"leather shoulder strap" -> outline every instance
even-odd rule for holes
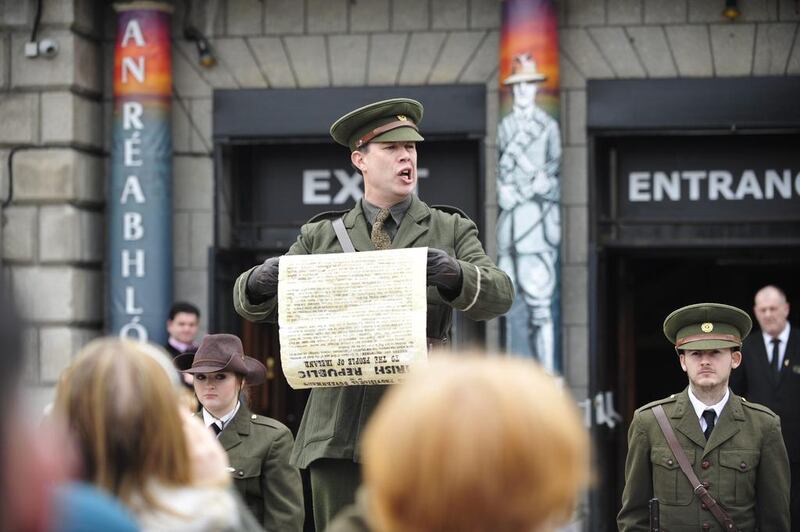
[[[344,218],[340,217],[333,220],[332,224],[338,240],[344,252],[355,252],[355,249],[349,236],[344,225],[343,219]]]
[[[653,408],[653,412],[665,438],[682,471],[692,486],[694,493],[702,502],[724,529],[729,532],[738,532],[738,529],[728,514],[707,491],[693,470],[683,449],[680,445],[663,409],[662,405],[658,405]]]

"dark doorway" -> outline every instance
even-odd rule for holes
[[[599,303],[598,314],[604,316],[606,333],[598,349],[608,362],[607,385],[618,398],[618,408],[625,421],[615,429],[604,431],[600,440],[605,448],[601,470],[604,485],[610,489],[598,530],[616,530],[615,517],[620,505],[624,481],[624,463],[627,450],[627,429],[635,409],[650,402],[680,391],[687,386],[687,380],[678,363],[674,350],[662,333],[663,321],[670,312],[684,305],[702,302],[718,302],[736,306],[750,313],[754,320],[754,333],[758,334],[758,326],[752,313],[753,297],[757,290],[767,284],[775,284],[784,289],[790,302],[800,300],[800,247],[720,248],[701,249],[610,249],[605,252],[603,273],[597,281],[605,287],[605,297]],[[792,307],[790,320],[800,324],[800,307]]]

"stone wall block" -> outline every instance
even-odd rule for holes
[[[609,25],[642,24],[643,15],[642,0],[608,0],[607,5],[607,21]]]
[[[187,56],[178,41],[174,41],[172,50],[173,84],[175,91],[179,96],[184,98],[197,97],[211,97],[212,92],[212,88],[207,80],[199,74],[195,67],[189,61],[190,56],[192,61],[196,61],[196,50],[192,49],[187,52],[193,55]]]
[[[188,268],[190,265],[190,258],[189,254],[190,246],[190,221],[191,213],[183,211],[173,212],[173,267],[177,269],[182,268]]]
[[[686,0],[671,0],[667,1],[661,0],[644,0],[644,20],[645,24],[666,24],[683,23],[687,21],[687,7]]]
[[[584,89],[586,86],[586,79],[578,70],[569,58],[562,53],[559,58],[559,72],[561,89]]]
[[[239,36],[252,35],[260,35],[262,31],[263,11],[262,13],[263,2],[260,0],[228,0],[225,4],[226,11],[227,31],[227,35]]]
[[[368,45],[368,35],[334,35],[328,37],[328,48],[330,57],[332,80],[332,86],[361,86],[365,84],[366,76]]]
[[[587,151],[585,147],[572,147],[566,146],[562,155],[562,166],[561,170],[562,188],[562,200],[563,204],[568,206],[575,205],[586,205],[588,201],[588,178]]]
[[[438,56],[445,39],[446,33],[416,33],[411,35],[404,62],[398,82],[401,85],[424,84],[431,72],[432,67]]]
[[[190,267],[196,269],[207,269],[208,265],[208,249],[214,245],[214,217],[213,212],[203,212],[191,212],[190,239],[190,254],[191,258]]]
[[[8,87],[9,81],[9,69],[10,65],[9,46],[9,40],[7,34],[0,35],[0,88],[4,89]]]
[[[800,5],[794,0],[778,0],[778,13],[780,21],[800,21]]]
[[[625,29],[631,43],[643,65],[649,77],[676,77],[678,72],[673,60],[669,45],[663,28],[659,26],[636,26]]]
[[[237,82],[225,64],[218,64],[211,68],[206,68],[199,64],[198,55],[195,44],[189,41],[181,40],[177,40],[173,42],[174,51],[172,57],[182,55],[189,67],[194,69],[212,88],[225,89],[233,89],[238,88]]]
[[[787,66],[786,73],[791,75],[795,75],[800,74],[800,38],[795,38],[794,45],[790,54],[789,59]]]
[[[102,148],[102,108],[100,103],[69,92],[54,92],[50,93],[43,93],[41,97],[42,121],[41,128],[42,142],[75,143],[98,148]]]
[[[286,49],[288,53],[293,72],[296,74],[299,88],[328,87],[330,83],[328,72],[327,58],[325,38],[321,36],[309,36],[297,37],[291,36],[285,38]]]
[[[0,21],[3,25],[12,26],[27,26],[33,21],[33,13],[34,3],[7,0],[7,1],[0,3]]]
[[[237,86],[243,88],[262,88],[266,86],[266,82],[259,69],[255,59],[248,46],[245,39],[237,38],[232,39],[217,39],[214,43],[214,47],[220,66],[228,71],[234,78]]]
[[[355,4],[351,3],[349,11],[349,25],[351,31],[364,32],[384,32],[389,30],[390,0],[371,0],[368,2],[359,2]]]
[[[289,62],[282,40],[276,37],[270,37],[266,38],[255,38],[248,40],[262,73],[266,79],[269,87],[274,88],[295,88],[297,84]]]
[[[739,0],[738,4],[741,14],[735,23],[763,21],[773,21],[778,19],[778,6],[775,0]],[[719,3],[706,0],[689,0],[689,22],[694,23],[729,23],[722,13],[724,6]]]
[[[431,0],[431,24],[433,29],[448,30],[462,30],[467,28],[468,8],[468,3],[461,0]]]
[[[196,128],[191,128],[191,150],[195,153],[211,154],[213,147],[213,143],[211,139],[213,118],[212,107],[212,100],[209,98],[194,99],[190,103],[190,107],[192,115]]]
[[[753,66],[753,75],[759,76],[768,75],[781,75],[785,73],[792,42],[797,30],[797,25],[789,23],[778,23],[774,24],[759,24],[756,31],[755,56]]]
[[[588,322],[588,270],[586,266],[580,265],[566,265],[562,267],[562,293],[561,297],[562,305],[562,317],[564,325],[586,325]]]
[[[602,27],[600,28],[589,28],[589,33],[591,37],[598,46],[602,54],[618,77],[625,78],[638,78],[645,77],[646,73],[641,65],[628,37],[622,28],[612,27]]]
[[[173,97],[172,101],[171,114],[172,143],[174,152],[179,153],[189,152],[191,149],[191,141],[192,129],[187,112],[184,108],[184,104],[190,110],[192,101],[184,99],[182,105],[178,98]]]
[[[407,41],[409,35],[402,33],[388,33],[386,34],[376,34],[369,37],[370,43],[367,50],[369,55],[367,73],[367,85],[391,85],[396,84]]]
[[[492,74],[498,69],[499,47],[499,31],[490,31],[483,40],[469,62],[463,70],[459,81],[463,83],[487,83]]]
[[[471,0],[470,5],[469,21],[471,29],[498,29],[501,24],[501,16],[502,6],[493,0]]]
[[[589,384],[589,334],[587,326],[573,325],[566,328],[567,332],[564,344],[564,348],[565,376],[570,388],[587,388]]]
[[[349,0],[306,0],[307,11],[306,25],[308,33],[341,33],[347,31],[348,9]]]
[[[199,337],[203,336],[208,327],[208,287],[207,272],[203,270],[186,270],[180,269],[175,271],[174,298],[175,301],[187,301],[197,306],[201,312]]]
[[[4,261],[32,261],[36,258],[37,212],[36,207],[28,206],[15,206],[11,205],[2,211],[2,257]]]
[[[102,281],[102,274],[98,271],[82,269],[67,266],[49,267],[35,266],[33,267],[13,267],[12,272],[13,285],[23,318],[39,323],[49,323],[100,322],[102,318],[102,296],[103,292]]]
[[[676,62],[679,75],[683,77],[710,77],[714,75],[711,52],[709,42],[708,27],[701,25],[684,25],[680,26],[667,26],[665,31]]]
[[[605,24],[605,2],[578,0],[565,0],[567,16],[566,21],[566,25],[572,27],[595,25],[601,25]]]
[[[467,61],[471,59],[476,49],[482,43],[484,36],[484,32],[454,32],[449,34],[445,42],[439,58],[436,64],[431,71],[428,81],[432,84],[454,83],[458,79],[459,75],[464,69]]]
[[[14,171],[14,202],[73,202],[95,204],[102,204],[105,200],[103,162],[101,158],[71,149],[37,149],[17,152],[13,159]]]
[[[104,243],[105,239],[103,219],[102,214],[76,208],[70,205],[42,206],[39,216],[39,258],[42,263],[59,262],[98,263],[103,261]]]
[[[0,125],[0,143],[14,144],[35,142],[38,135],[39,113],[39,97],[35,94],[7,93],[0,93]]]
[[[21,354],[23,358],[22,379],[22,383],[29,384],[37,383],[39,379],[39,333],[37,327],[24,327],[21,336]]]
[[[567,144],[572,145],[586,145],[586,91],[568,91],[566,95],[568,99],[567,102],[568,109],[567,134]]]
[[[588,223],[588,209],[584,206],[564,207],[566,226],[566,231],[563,232],[566,246],[566,263],[571,264],[586,264],[588,255],[588,236],[589,232]]]
[[[55,326],[57,327],[42,327],[39,332],[40,356],[40,382],[56,384],[63,370],[67,368],[80,350],[87,344],[100,335],[100,331],[95,329]]]
[[[717,76],[741,76],[750,75],[752,66],[755,37],[755,24],[742,24],[732,25],[726,24],[724,25],[714,25],[710,26],[711,43],[713,52],[714,69]]]
[[[265,33],[270,35],[297,34],[303,34],[305,25],[304,19],[305,15],[304,9],[305,3],[297,0],[265,0],[264,15],[264,21]]]
[[[560,38],[561,50],[586,78],[615,78],[614,73],[585,29],[562,29],[560,33]]]
[[[392,14],[391,18],[393,31],[404,31],[425,30],[429,28],[429,0],[391,0],[391,4]]]
[[[174,156],[173,160],[174,189],[182,193],[173,195],[173,209],[178,210],[213,210],[213,160],[208,157],[198,157]]]

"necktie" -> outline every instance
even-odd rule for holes
[[[376,250],[388,249],[391,244],[391,238],[384,228],[384,223],[389,216],[390,212],[388,209],[381,209],[376,216],[372,226],[371,236],[371,240]]]
[[[703,411],[702,415],[706,422],[707,426],[704,432],[704,435],[707,441],[712,432],[715,425],[716,412],[712,409]]]
[[[222,430],[220,426],[216,423],[212,423],[211,427],[214,432],[216,436],[218,436]]]
[[[780,338],[774,338],[771,340],[772,346],[772,352],[771,367],[773,374],[777,377],[780,371],[779,361],[780,345]]]

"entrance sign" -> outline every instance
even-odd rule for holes
[[[109,325],[111,334],[162,343],[166,341],[165,323],[172,300],[172,191],[170,110],[171,96],[171,67],[170,22],[172,7],[154,2],[133,2],[114,5],[118,15],[118,33],[116,42],[114,72],[114,115],[108,205],[109,233],[108,262]]]
[[[426,317],[427,308],[426,281],[427,247],[366,252],[283,256],[279,265],[278,306],[280,346],[282,366],[289,385],[295,389],[314,387],[378,384],[392,384],[400,381],[416,365],[427,360]]]
[[[554,0],[506,0],[503,4],[500,59],[501,86],[500,119],[497,135],[498,155],[497,186],[499,213],[497,225],[498,266],[508,273],[515,285],[516,295],[514,304],[506,316],[506,349],[513,354],[536,358],[549,372],[561,371],[559,310],[560,290],[560,246],[561,242],[560,197],[561,136],[559,126],[559,67],[556,7]]]

